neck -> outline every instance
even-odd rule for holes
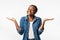
[[[34,16],[28,16],[28,20],[31,21],[35,20],[34,19]]]

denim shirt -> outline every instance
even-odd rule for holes
[[[18,32],[20,35],[24,34],[23,37],[23,39],[21,40],[27,40],[28,38],[29,28],[30,24],[28,20],[28,16],[25,16],[21,18],[20,23],[20,31]],[[40,17],[36,17],[35,15],[34,20],[34,21],[32,25],[34,34],[35,40],[41,40],[39,36],[39,35],[44,31],[40,29],[40,28],[42,21]]]

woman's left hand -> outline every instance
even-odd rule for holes
[[[45,18],[44,21],[47,21],[54,20],[54,18]]]

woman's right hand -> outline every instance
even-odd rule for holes
[[[17,30],[20,31],[20,28],[15,18],[8,18],[7,16],[7,19],[13,21],[15,25]]]
[[[15,22],[16,22],[16,19],[14,18],[8,18],[7,16],[7,19],[12,21]]]

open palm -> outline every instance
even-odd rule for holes
[[[44,21],[49,21],[55,19],[53,18],[45,18]]]
[[[7,16],[7,19],[12,21],[16,21],[16,19],[14,18],[8,18]]]

